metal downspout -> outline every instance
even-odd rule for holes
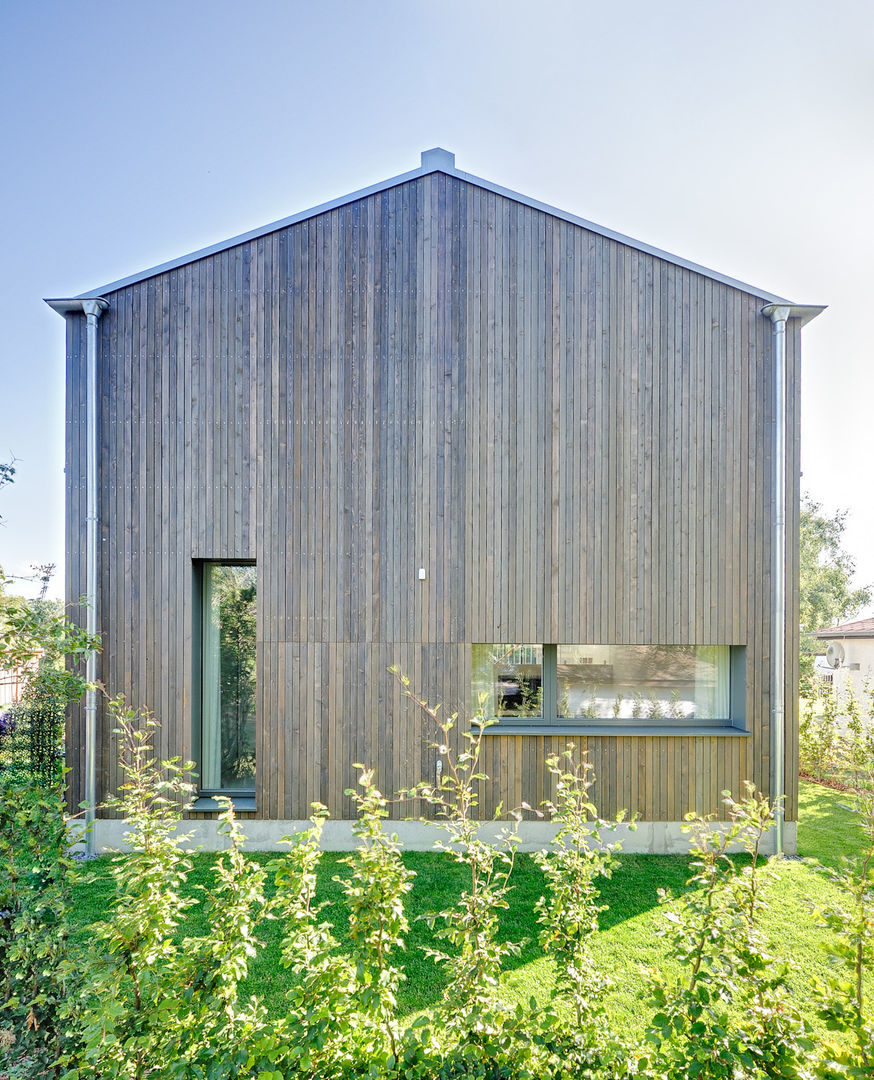
[[[786,741],[785,711],[786,671],[785,643],[786,639],[786,522],[787,390],[786,329],[789,319],[797,319],[802,328],[826,309],[820,305],[801,305],[785,302],[766,305],[760,312],[772,321],[775,364],[774,453],[774,524],[772,538],[774,553],[773,564],[774,574],[772,625],[773,674],[771,761],[771,800],[775,807],[775,854],[782,857],[785,852],[784,836],[786,781],[785,773]]]
[[[63,317],[73,313],[84,313],[86,318],[86,629],[91,636],[97,634],[97,367],[97,323],[102,313],[108,309],[110,303],[101,297],[76,298],[67,299],[46,299],[47,306]],[[89,854],[95,854],[95,840],[93,833],[96,805],[97,707],[96,689],[88,689],[85,695],[85,756],[86,846]],[[86,659],[86,680],[91,687],[96,681],[96,650],[89,650]]]
[[[786,613],[786,324],[793,311],[790,306],[772,305],[763,310],[772,320],[775,362],[774,510],[773,546],[774,550],[773,568],[774,578],[772,624],[773,646],[772,765],[771,799],[774,804],[775,822],[775,854],[779,857],[784,854],[785,786],[785,692],[786,670],[785,647]]]
[[[87,319],[86,356],[86,604],[86,630],[91,637],[97,634],[97,357],[97,325],[99,317],[108,305],[104,299],[82,300],[82,309]],[[95,854],[94,826],[96,805],[97,705],[96,684],[96,650],[90,649],[86,659],[86,680],[89,685],[85,697],[85,761],[86,841],[88,854]]]

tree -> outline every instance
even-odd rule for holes
[[[802,684],[813,677],[817,641],[810,636],[816,631],[852,618],[862,608],[872,602],[871,586],[851,589],[851,579],[855,570],[855,559],[842,548],[847,510],[838,510],[830,517],[819,504],[805,494],[802,498],[800,521],[800,619],[801,641],[800,672]]]
[[[0,488],[8,484],[13,482],[15,471],[14,465],[10,462],[0,462]],[[2,522],[2,517],[0,517],[0,522]]]

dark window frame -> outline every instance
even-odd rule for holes
[[[257,566],[256,559],[240,558],[193,559],[192,620],[192,756],[198,767],[198,787],[194,810],[220,810],[219,804],[213,802],[213,796],[225,796],[242,805],[237,809],[253,809],[256,794],[258,765],[257,754],[255,763],[256,775],[251,787],[240,788],[207,787],[202,784],[202,778],[199,774],[202,758],[204,717],[204,648],[205,644],[204,627],[205,582],[207,570],[210,566]],[[258,591],[256,585],[256,605],[258,602]]]

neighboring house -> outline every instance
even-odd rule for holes
[[[24,686],[24,683],[20,672],[0,668],[0,709],[5,706],[17,703],[19,699]]]
[[[680,842],[680,823],[689,809],[725,816],[721,792],[750,779],[766,793],[774,788],[773,751],[785,731],[786,846],[793,847],[796,809],[796,705],[790,694],[783,715],[772,672],[775,580],[775,447],[785,446],[788,582],[797,580],[799,343],[801,326],[821,309],[801,307],[455,169],[454,156],[438,148],[411,172],[72,299],[48,301],[67,318],[67,589],[70,600],[86,593],[88,358],[96,364],[96,620],[104,642],[97,673],[109,691],[150,706],[163,721],[159,752],[198,761],[201,819],[215,819],[215,794],[232,792],[258,843],[270,844],[324,801],[335,819],[333,843],[348,842],[356,761],[371,764],[387,793],[437,775],[433,733],[385,669],[397,664],[422,696],[468,718],[480,693],[496,723],[486,734],[483,816],[551,795],[543,758],[570,743],[592,758],[601,813],[626,809],[644,820],[628,846],[663,851]],[[98,799],[120,783],[111,724],[101,711],[96,766]],[[84,719],[77,711],[69,728],[73,804],[85,797]],[[789,587],[784,686],[797,685],[797,589]],[[785,354],[787,411],[775,380]],[[410,843],[422,842],[418,825],[401,830]],[[99,821],[101,843],[115,826]],[[395,805],[396,818],[420,810]]]
[[[25,663],[21,668],[13,669],[0,667],[0,708],[18,703],[26,687],[28,676],[35,674],[38,669],[39,663],[43,653],[40,649],[36,656]]]
[[[820,641],[826,649],[825,662],[825,671],[832,676],[830,683],[841,697],[851,690],[859,699],[870,692],[874,692],[874,617],[835,625],[815,632],[812,636]]]
[[[816,654],[814,657],[814,673],[819,682],[827,686],[832,686],[834,683],[834,668],[828,663],[824,654]]]

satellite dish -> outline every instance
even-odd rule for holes
[[[826,654],[826,659],[829,666],[834,669],[840,668],[845,658],[845,651],[843,645],[838,642],[830,642],[827,647]]]

